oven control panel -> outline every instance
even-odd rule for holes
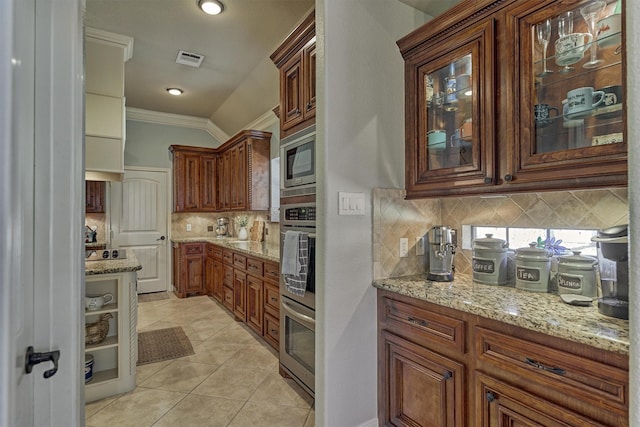
[[[308,205],[306,206],[302,206],[288,207],[284,209],[284,221],[316,221],[316,209],[315,205]]]

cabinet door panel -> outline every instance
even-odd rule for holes
[[[406,74],[407,110],[411,113],[407,119],[406,160],[407,197],[418,197],[442,193],[442,189],[491,185],[494,181],[495,169],[494,161],[495,141],[493,117],[495,109],[495,95],[493,87],[494,20],[487,21],[454,34],[447,44],[440,43],[407,60]]]
[[[297,54],[288,61],[282,68],[280,73],[281,89],[281,128],[285,130],[290,128],[303,121],[302,90],[302,56]]]
[[[559,3],[542,8],[524,4],[507,13],[507,22],[516,34],[510,38],[519,60],[513,61],[514,93],[512,108],[520,114],[514,137],[513,151],[508,157],[511,161],[506,172],[513,179],[507,184],[518,185],[547,182],[546,187],[570,186],[568,179],[574,182],[582,178],[591,178],[591,185],[626,184],[626,162],[627,143],[624,137],[626,128],[622,99],[625,90],[623,82],[624,56],[617,50],[621,44],[597,42],[596,57],[601,63],[592,68],[587,67],[591,57],[589,48],[571,60],[565,60],[563,55],[558,55],[555,46],[559,39],[559,15],[572,11],[572,33],[582,33],[586,39],[590,30],[580,11],[589,1],[578,1],[569,6]],[[551,41],[545,53],[533,30],[548,21],[551,29]],[[607,0],[601,18],[612,14],[617,0]],[[619,97],[610,91],[608,97],[593,94],[604,88],[611,91],[618,91]],[[583,186],[590,182],[581,180]]]
[[[105,195],[105,190],[106,184],[102,181],[86,181],[86,202],[85,213],[104,213],[105,211],[104,205]]]
[[[248,275],[247,278],[247,325],[260,335],[264,334],[263,333],[263,282],[261,279]]]
[[[304,87],[303,98],[304,106],[304,119],[307,120],[315,117],[316,105],[316,50],[315,39],[307,46],[303,49]]]
[[[466,425],[464,404],[465,400],[465,370],[464,365],[419,346],[387,332],[381,331],[381,358],[384,364],[383,375],[381,386],[384,396],[383,423],[399,426],[437,426],[460,427]]]
[[[200,211],[215,211],[217,207],[216,194],[216,180],[217,160],[216,156],[210,156],[202,155],[201,176],[199,181],[200,187]]]
[[[247,320],[246,313],[247,278],[247,274],[241,271],[234,270],[233,277],[233,311],[236,318],[244,322]]]
[[[213,290],[213,296],[217,301],[222,302],[223,298],[223,265],[220,260],[214,259],[213,264],[213,284],[212,282]]]

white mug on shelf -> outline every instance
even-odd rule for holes
[[[571,90],[567,94],[567,102],[566,117],[569,119],[575,119],[589,116],[594,108],[598,107],[605,100],[605,95],[603,91],[595,91],[593,87],[582,87]]]
[[[103,295],[97,296],[85,296],[85,308],[89,311],[93,311],[101,309],[104,305],[109,303],[113,301],[113,295],[109,293]]]

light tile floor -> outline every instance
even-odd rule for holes
[[[142,331],[181,326],[191,341],[196,354],[186,357],[137,367],[137,386],[134,391],[93,402],[85,405],[87,427],[116,426],[173,426],[294,427],[314,427],[313,399],[291,379],[283,379],[278,372],[278,355],[273,349],[244,325],[234,320],[232,315],[207,296],[179,299],[170,293],[170,299],[140,303],[138,309],[138,330]]]

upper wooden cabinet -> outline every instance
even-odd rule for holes
[[[405,62],[406,134],[405,146],[407,198],[470,194],[623,186],[627,181],[626,115],[624,100],[624,10],[598,25],[598,20],[615,14],[616,0],[600,2],[605,6],[596,12],[594,29],[587,24],[588,8],[599,2],[589,0],[559,1],[507,0],[465,1],[398,41]],[[592,49],[598,62],[591,65]],[[621,24],[615,30],[615,20],[621,17]]]
[[[235,210],[265,210],[269,209],[270,161],[270,143],[271,133],[251,130],[246,130],[240,132],[220,147],[215,149],[175,145],[169,146],[173,156],[174,194],[174,212],[209,212]]]
[[[316,69],[315,28],[315,12],[311,12],[291,33],[271,56],[272,60],[278,68],[280,73],[280,126],[281,137],[285,137],[309,126],[315,123],[316,97]]]
[[[103,181],[86,181],[86,200],[85,213],[105,213],[105,192],[106,183]]]
[[[173,156],[173,187],[174,191],[173,200],[174,212],[199,212],[216,211],[215,195],[216,176],[215,172],[216,164],[216,154],[212,149],[173,145],[169,148]]]

